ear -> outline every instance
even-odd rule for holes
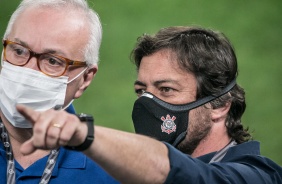
[[[220,121],[222,120],[226,121],[225,120],[230,109],[231,103],[229,102],[225,104],[225,106],[219,108],[213,109],[212,108],[211,117],[213,122],[215,122],[215,123]]]
[[[77,91],[74,96],[75,99],[80,97],[90,84],[93,79],[95,76],[98,70],[98,66],[96,65],[92,65],[94,66],[89,67],[86,71],[81,79],[80,83],[78,84],[80,85]]]

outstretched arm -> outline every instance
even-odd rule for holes
[[[110,174],[122,183],[164,183],[170,169],[167,147],[162,143],[153,139],[140,135],[125,132],[103,127],[95,126],[95,139],[89,148],[83,152],[96,162]],[[44,112],[37,112],[31,109],[18,104],[17,108],[19,112],[29,120],[34,125],[33,130],[33,137],[22,145],[21,150],[23,154],[29,154],[38,149],[53,149],[62,146],[76,146],[81,144],[85,140],[87,133],[87,126],[79,121],[79,120],[75,115],[69,114],[64,111],[49,110]]]

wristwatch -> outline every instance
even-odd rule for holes
[[[87,136],[85,140],[81,145],[75,146],[65,146],[65,148],[72,150],[79,151],[83,151],[90,147],[94,139],[94,119],[92,115],[82,113],[80,114],[76,114],[76,115],[82,123],[86,123],[88,128],[88,131]]]

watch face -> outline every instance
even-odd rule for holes
[[[91,121],[93,123],[94,120],[92,115],[81,113],[82,114],[77,114],[77,116],[80,120],[81,121]]]

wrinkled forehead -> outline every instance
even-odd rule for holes
[[[78,55],[83,54],[83,50],[86,46],[90,37],[90,29],[87,22],[82,15],[73,12],[71,13],[67,11],[58,11],[57,8],[47,7],[41,7],[37,10],[36,7],[31,7],[27,9],[18,17],[13,26],[10,34],[8,37],[9,40],[14,41],[20,40],[22,42],[27,44],[25,45],[35,52],[40,53],[45,52],[46,49],[59,50],[64,50],[63,55],[59,55],[61,56],[75,60],[84,60]]]
[[[80,12],[80,13],[84,12],[84,9],[82,7],[76,6],[70,3],[59,3],[51,4],[53,3],[47,4],[39,3],[35,3],[33,4],[29,4],[29,5],[22,8],[21,13],[25,12],[26,11],[52,11],[65,14],[76,14]]]
[[[16,15],[13,23],[11,33],[19,23],[28,25],[32,25],[32,23],[40,25],[49,24],[47,23],[59,24],[56,26],[60,27],[60,23],[62,26],[66,26],[70,29],[73,29],[75,27],[85,26],[86,23],[88,23],[87,18],[86,19],[87,15],[86,12],[82,9],[70,4],[67,4],[64,6],[61,4],[55,6],[49,5],[35,5],[37,4],[22,8]],[[57,31],[55,30],[48,30],[51,31]],[[63,23],[66,22],[65,24]]]
[[[23,12],[22,10],[21,14],[17,17],[16,21],[21,19],[23,17],[31,16],[35,18],[35,16],[39,16],[41,18],[46,18],[42,20],[43,24],[45,22],[52,21],[52,17],[63,19],[66,21],[79,19],[80,20],[79,23],[84,23],[86,19],[86,14],[80,9],[70,6],[65,7],[59,6],[51,7],[53,6],[34,6],[26,8]]]
[[[178,59],[177,54],[173,49],[164,47],[165,48],[162,48],[155,50],[148,54],[144,54],[140,60],[141,61],[137,63],[137,68],[139,69],[141,64],[144,59],[144,58],[149,57],[153,55],[160,55],[168,60],[177,68],[179,67]]]

